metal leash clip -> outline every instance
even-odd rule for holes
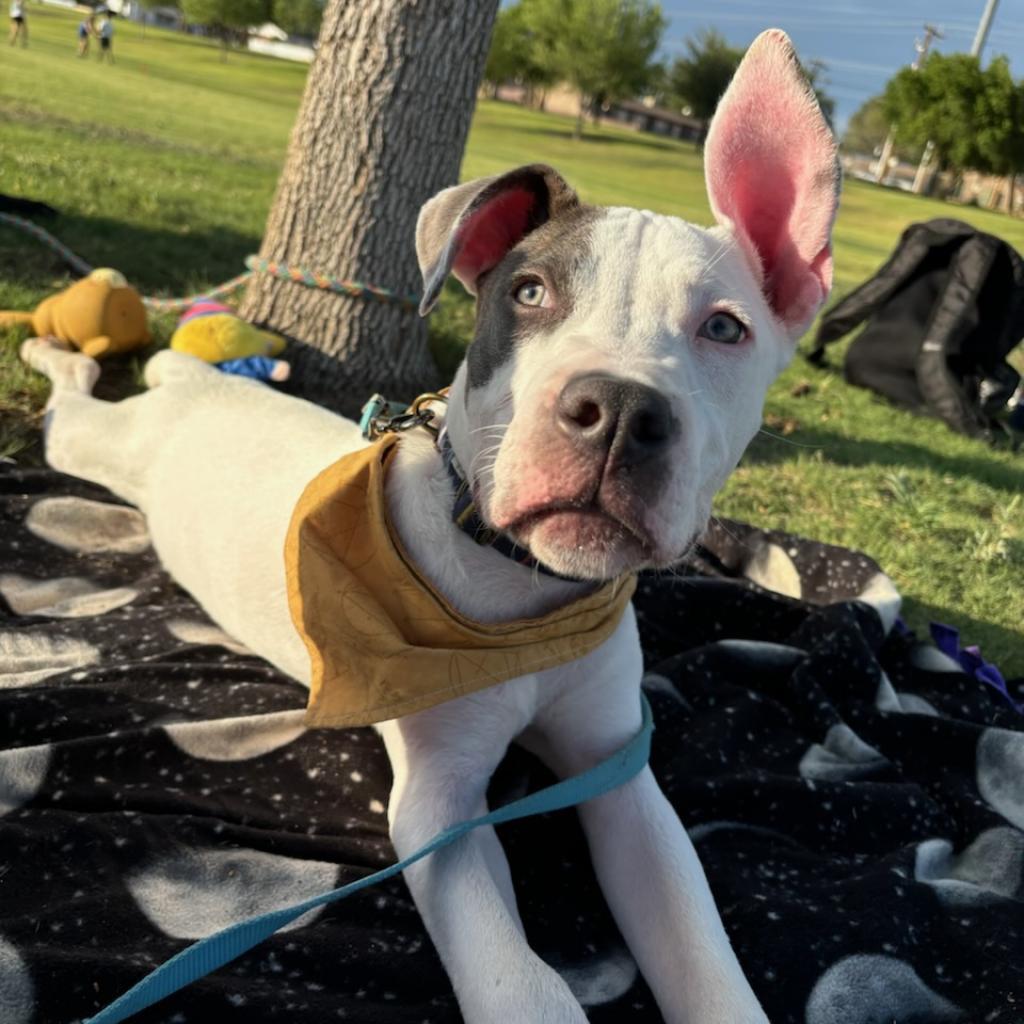
[[[439,430],[432,422],[436,415],[434,411],[424,406],[431,402],[447,402],[447,395],[443,392],[427,392],[420,395],[409,405],[390,401],[378,393],[371,396],[362,409],[359,424],[363,437],[371,441],[389,433],[403,432],[418,427],[423,427],[436,438]]]

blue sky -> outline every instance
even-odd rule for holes
[[[880,91],[892,73],[915,58],[914,42],[927,21],[942,29],[946,38],[933,42],[933,49],[943,52],[969,52],[986,0],[775,0],[704,0],[703,4],[678,0],[660,0],[669,25],[664,37],[663,55],[670,58],[682,52],[684,39],[702,28],[715,27],[733,44],[745,47],[763,28],[781,27],[789,33],[805,63],[818,58],[828,65],[826,90],[837,100],[837,130],[842,131],[850,115],[870,96]],[[983,62],[1000,53],[1009,57],[1014,77],[1024,77],[1024,0],[1000,0],[983,58]]]

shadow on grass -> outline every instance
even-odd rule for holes
[[[244,271],[244,257],[259,250],[260,239],[225,228],[215,227],[200,231],[174,231],[158,228],[148,228],[109,218],[85,216],[73,213],[61,213],[45,221],[46,229],[93,267],[111,266],[121,270],[132,284],[145,294],[181,295],[218,284]],[[57,253],[25,232],[0,224],[0,275],[6,280],[40,292],[51,290],[56,279],[77,276]]]
[[[835,465],[888,467],[894,469],[925,468],[960,478],[969,476],[981,483],[1015,494],[1024,492],[1024,456],[1020,456],[1020,466],[1010,466],[956,454],[948,454],[907,442],[852,439],[821,429],[802,426],[790,436],[783,438],[758,434],[748,449],[744,459],[746,464],[769,465],[791,462],[798,453],[820,451],[827,460]],[[935,420],[935,429],[942,432],[949,428]],[[984,446],[984,441],[977,440],[978,446]]]
[[[589,125],[583,135],[578,139],[574,137],[571,124],[563,128],[558,127],[524,126],[520,125],[516,127],[517,134],[532,135],[576,141],[583,144],[596,143],[653,149],[664,152],[675,152],[680,144],[687,140],[664,140],[639,131],[628,137],[604,132]],[[694,147],[695,152],[700,152],[699,148]]]
[[[902,616],[921,640],[931,640],[928,624],[932,622],[944,623],[959,630],[962,646],[977,645],[986,659],[994,663],[1008,680],[1015,679],[1024,684],[1024,625],[1019,630],[973,618],[958,608],[937,606],[904,596]]]

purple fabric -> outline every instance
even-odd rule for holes
[[[997,667],[993,664],[985,661],[978,646],[961,647],[959,631],[953,627],[941,623],[931,622],[930,629],[933,639],[940,650],[958,663],[967,674],[997,690],[1018,712],[1024,714],[1024,702],[1018,702],[1009,691],[1006,681]]]

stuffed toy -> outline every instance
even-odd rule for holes
[[[94,358],[128,352],[145,346],[152,340],[147,324],[146,311],[138,292],[128,284],[118,271],[101,267],[58,294],[42,301],[33,313],[15,312],[0,312],[0,327],[20,323],[28,324],[36,335],[54,337]]]
[[[170,343],[171,349],[192,355],[216,366],[222,371],[262,380],[284,381],[288,377],[290,369],[287,363],[274,358],[285,348],[285,341],[277,335],[259,329],[239,317],[230,307],[209,299],[201,299],[190,307],[180,318]]]

